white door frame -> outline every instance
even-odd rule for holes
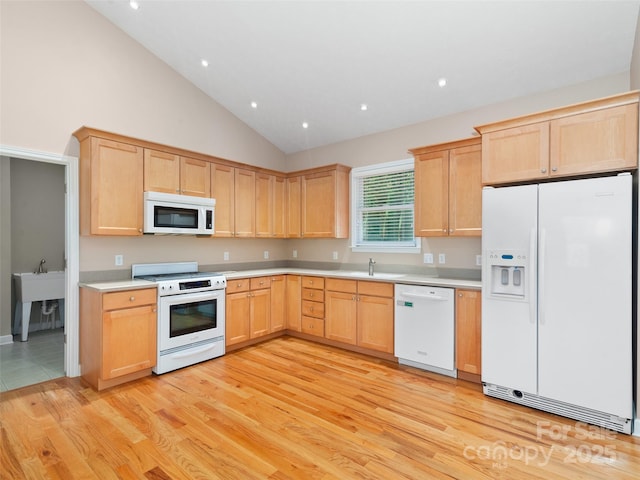
[[[65,256],[66,260],[65,309],[64,329],[65,333],[65,354],[64,363],[66,375],[70,377],[80,376],[79,351],[79,210],[79,169],[77,157],[30,150],[22,148],[0,145],[0,156],[64,165],[65,171],[66,192],[65,199]]]

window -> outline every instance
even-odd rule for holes
[[[355,168],[351,170],[352,212],[352,250],[357,251],[380,252],[420,252],[420,247],[414,234],[414,159],[409,159],[368,167]]]

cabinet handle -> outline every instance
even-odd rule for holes
[[[542,174],[547,173],[547,172],[546,168],[542,168],[541,171]]]
[[[134,296],[131,296],[129,300],[132,302],[136,299],[135,298]]]
[[[552,167],[552,171],[555,172],[557,171],[557,167]]]
[[[445,228],[442,230],[445,234],[447,231],[447,229]]]
[[[460,297],[463,297],[463,294],[462,293],[458,293],[459,298]]]
[[[455,231],[453,229],[449,229],[449,233],[453,233]]]
[[[264,283],[264,281],[260,281],[259,284],[259,285],[263,285]]]
[[[153,309],[152,307],[152,312],[155,313],[157,313],[157,309],[155,306]]]
[[[311,298],[313,298],[314,294],[312,293],[310,293],[309,296]]]

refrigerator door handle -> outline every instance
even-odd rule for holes
[[[545,305],[544,301],[545,287],[544,283],[545,279],[545,265],[546,243],[546,229],[542,228],[540,230],[540,246],[539,250],[538,273],[538,312],[539,324],[542,325],[545,323]]]
[[[536,246],[536,232],[535,228],[531,228],[530,232],[530,236],[529,269],[529,276],[528,295],[530,311],[530,323],[535,324],[536,320],[536,303],[533,298],[534,288],[536,280],[535,276],[536,272],[534,266]]]

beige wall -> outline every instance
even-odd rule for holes
[[[632,53],[630,73],[630,89],[635,90],[640,89],[640,13],[639,13],[634,44]],[[640,375],[640,369],[639,371],[639,377]]]
[[[0,1],[0,55],[2,60],[0,76],[0,144],[60,154],[77,154],[77,144],[71,141],[71,133],[83,125],[274,169],[283,170],[283,153],[164,63],[80,0],[65,1]]]

